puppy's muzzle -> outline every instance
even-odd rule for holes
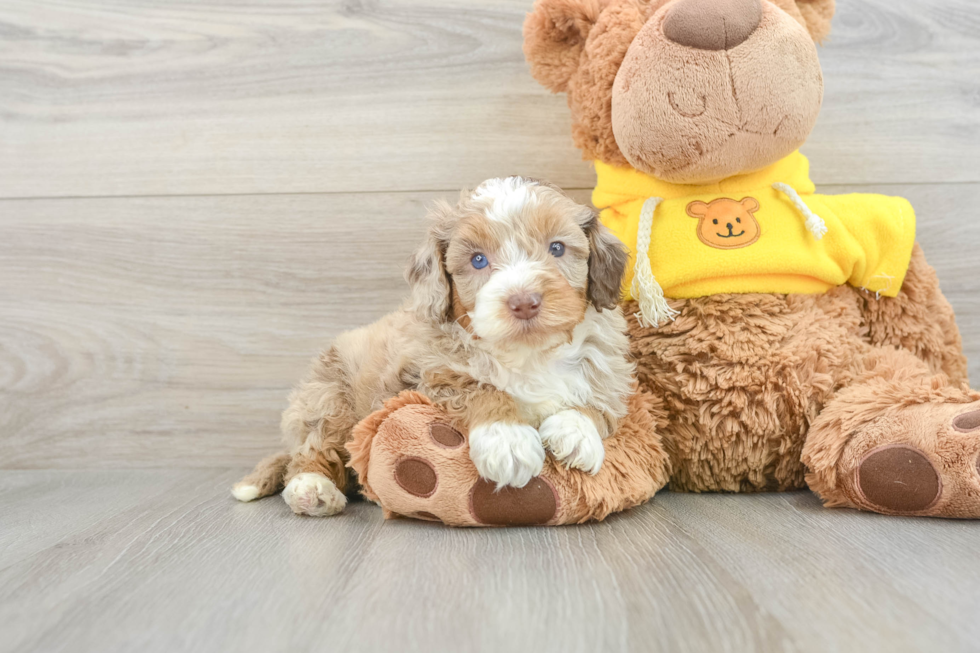
[[[542,303],[542,295],[539,293],[533,293],[521,292],[510,296],[507,301],[508,306],[515,317],[522,320],[530,320],[539,314]]]

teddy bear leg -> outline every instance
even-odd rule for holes
[[[643,503],[668,482],[670,464],[657,433],[657,408],[651,395],[637,394],[630,400],[630,413],[621,423],[616,433],[604,441],[607,458],[596,476],[561,466],[549,455],[542,473],[522,488],[506,487],[498,490],[493,483],[480,478],[470,458],[465,427],[454,422],[425,396],[414,392],[405,392],[386,403],[385,407],[358,424],[349,443],[350,466],[357,472],[363,494],[383,507],[386,518],[401,516],[441,522],[454,526],[555,525],[600,520],[609,514]]]
[[[801,456],[807,468],[806,481],[828,507],[849,507],[887,514],[969,518],[980,517],[980,393],[950,383],[945,374],[933,375],[926,364],[908,351],[875,348],[864,357],[858,381],[840,392],[812,423]]]
[[[872,344],[879,346],[897,346],[910,352],[926,363],[933,373],[945,373],[955,385],[967,381],[967,362],[962,350],[962,344],[953,309],[941,291],[935,270],[928,263],[920,246],[915,244],[907,273],[901,290],[896,297],[876,299],[873,295],[862,294],[862,311]]]

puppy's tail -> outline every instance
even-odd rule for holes
[[[258,463],[252,472],[232,487],[232,494],[238,501],[247,502],[280,492],[284,486],[284,479],[288,465],[292,457],[288,452],[281,452],[267,457]]]

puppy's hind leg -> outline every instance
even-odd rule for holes
[[[291,446],[292,455],[285,472],[286,485],[282,494],[285,501],[295,513],[313,516],[328,516],[341,512],[347,503],[345,494],[353,483],[346,465],[348,457],[345,445],[357,420],[351,399],[352,393],[344,369],[335,349],[328,352],[315,363],[312,378],[296,389],[290,398],[290,405],[283,414],[282,429],[284,438]]]
[[[340,488],[347,486],[343,460],[333,452],[318,452],[307,450],[294,454],[283,452],[264,458],[251,473],[233,486],[232,495],[241,502],[248,502],[282,491],[284,499],[295,513],[313,516],[329,516],[342,511],[346,504],[346,497]],[[289,483],[284,482],[288,477]]]

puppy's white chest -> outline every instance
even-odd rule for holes
[[[593,392],[580,361],[559,358],[539,366],[535,366],[530,369],[508,370],[497,387],[515,399],[525,417],[532,421],[537,422],[564,409],[592,404]]]

